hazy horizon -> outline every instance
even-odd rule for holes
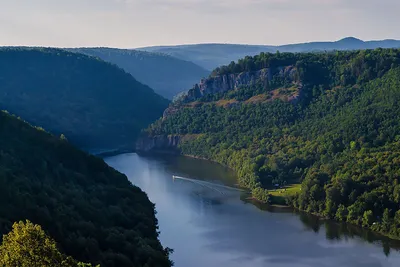
[[[400,0],[299,0],[295,2],[288,0],[85,0],[17,0],[2,0],[0,12],[0,22],[4,25],[0,30],[0,46],[86,47],[138,48],[149,46],[159,46],[213,43],[246,44],[251,45],[278,45],[322,41],[334,41],[351,36],[365,40],[400,39],[400,34],[397,30],[400,20],[396,13],[400,8]]]
[[[302,42],[291,42],[279,44],[270,44],[248,43],[221,43],[215,42],[193,43],[171,44],[152,45],[148,46],[135,47],[132,49],[137,49],[149,47],[160,47],[177,46],[181,46],[200,45],[218,45],[222,44],[233,45],[263,46],[276,46],[293,45],[306,43],[333,42],[339,41],[346,38],[355,38],[365,42],[376,41],[390,41],[388,40],[400,41],[400,39],[389,38],[364,40],[360,38],[358,38],[354,36],[345,36],[336,40],[310,40]]]
[[[295,43],[291,42],[291,43],[278,44],[274,45],[269,44],[245,43],[222,43],[214,42],[194,43],[190,43],[168,44],[159,44],[146,46],[132,47],[115,47],[98,45],[96,46],[69,46],[71,47],[63,46],[50,46],[30,45],[32,46],[26,45],[18,45],[13,46],[7,45],[0,45],[0,47],[8,47],[6,46],[13,47],[37,47],[60,48],[106,48],[129,49],[138,49],[152,47],[159,47],[180,46],[203,45],[232,45],[255,46],[274,46],[293,45],[305,43],[324,42],[334,42],[339,41],[346,38],[352,37],[361,40],[365,42],[374,41],[387,41],[389,40],[400,41],[400,39],[389,38],[381,39],[377,39],[365,40],[352,36],[346,36],[336,40],[310,40],[305,42]]]

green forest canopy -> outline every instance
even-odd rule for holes
[[[0,248],[0,265],[3,267],[53,267],[57,266],[64,267],[92,267],[92,265],[78,262],[71,257],[65,255],[58,250],[56,243],[51,237],[49,237],[39,225],[35,225],[27,220],[26,222],[22,221],[14,223],[11,232],[3,236],[3,239]]]
[[[301,190],[296,196],[288,200],[291,205],[303,210],[342,221],[346,221],[373,229],[395,238],[400,238],[400,167],[399,162],[400,130],[400,51],[393,48],[347,52],[293,54],[289,53],[261,54],[254,57],[248,57],[212,71],[215,76],[270,68],[274,74],[279,67],[291,66],[296,68],[297,74],[293,81],[272,78],[270,84],[255,84],[217,95],[203,96],[196,100],[196,105],[175,103],[176,113],[154,123],[147,131],[150,136],[168,134],[190,134],[198,137],[180,145],[182,153],[214,160],[236,169],[240,177],[240,184],[251,189],[262,199],[265,191],[256,188],[270,189],[274,184],[302,183]],[[292,84],[300,84],[300,99],[295,102],[284,101],[280,99],[253,104],[246,103],[247,99],[259,94],[268,94],[277,88],[286,88]],[[230,107],[222,106],[215,102],[222,99],[240,100],[237,105]]]
[[[154,267],[171,266],[168,256],[170,250],[162,247],[158,239],[158,229],[154,206],[149,200],[145,193],[128,181],[126,176],[109,167],[104,161],[74,148],[65,139],[56,137],[46,132],[41,128],[35,128],[19,119],[4,112],[0,112],[0,234],[5,234],[12,230],[12,223],[27,219],[41,226],[58,244],[61,252],[80,261],[110,267],[126,267],[139,266]]]
[[[115,66],[95,58],[58,49],[38,48],[0,48],[0,107],[23,118],[31,123],[58,135],[63,134],[73,143],[85,149],[108,149],[133,147],[134,141],[141,129],[160,117],[168,104],[167,100],[154,93],[152,89],[138,82],[129,74]]]

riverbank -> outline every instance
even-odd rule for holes
[[[382,221],[375,222],[367,227],[358,223],[349,221],[339,221],[334,218],[330,218],[325,215],[320,213],[310,212],[306,210],[302,210],[295,207],[290,203],[297,194],[301,192],[301,184],[292,184],[285,187],[274,190],[267,189],[269,198],[268,199],[268,205],[272,207],[287,207],[316,216],[322,220],[328,220],[333,221],[339,223],[344,223],[358,227],[362,229],[367,229],[373,232],[378,235],[386,237],[393,240],[400,241],[400,236],[391,234],[391,233],[383,231]],[[265,203],[253,195],[251,199],[256,200],[260,203]],[[235,168],[229,168],[236,172]],[[211,160],[215,163],[216,161]],[[220,164],[222,163],[216,162]]]
[[[169,155],[182,156],[197,159],[211,162],[216,163],[227,168],[236,172],[236,170],[230,167],[215,160],[210,159],[197,156],[193,155],[186,154],[182,154],[180,151],[176,150],[169,150],[160,149],[156,150],[153,150],[150,152],[136,151],[137,154],[146,156],[147,155],[151,156],[152,155],[158,155],[156,154],[163,155]]]
[[[132,149],[115,149],[113,150],[107,150],[99,152],[93,152],[91,153],[89,152],[91,155],[104,159],[104,158],[116,156],[121,154],[134,153],[136,152]]]
[[[266,203],[261,201],[254,197],[250,196],[250,197],[245,198],[245,200],[251,202],[257,206],[257,207],[261,207],[259,205],[264,205],[266,207],[276,208],[283,209],[292,209],[294,208],[288,205],[276,204],[274,202]],[[257,203],[258,205],[256,205]]]
[[[288,194],[292,194],[296,191],[300,190],[300,184],[296,185],[289,185],[279,189],[271,190],[267,189],[271,197],[272,202],[266,203],[260,200],[253,196],[250,196],[252,200],[261,203],[271,206],[278,207],[292,207],[287,205],[285,196]],[[135,152],[139,155],[147,156],[156,155],[167,155],[182,156],[199,160],[202,160],[215,163],[233,171],[237,173],[236,169],[232,167],[217,161],[217,160],[210,159],[193,155],[185,154],[180,153],[178,150],[164,150],[158,149],[160,150],[153,150],[150,152]],[[251,195],[251,189],[240,184],[234,184],[240,188],[248,190],[250,195]],[[286,188],[286,193],[279,195],[279,192],[283,191]]]
[[[175,157],[164,155],[141,157],[134,153],[106,159],[109,164],[127,175],[128,179],[147,193],[150,199],[156,206],[161,242],[175,251],[171,256],[176,266],[209,267],[229,266],[236,267],[248,266],[259,267],[281,265],[274,259],[285,259],[288,266],[302,265],[312,267],[322,266],[333,267],[342,265],[358,267],[364,266],[363,262],[370,257],[369,263],[375,266],[393,266],[386,263],[396,263],[400,256],[395,242],[390,242],[390,254],[388,258],[384,253],[383,242],[387,248],[389,244],[388,238],[378,239],[369,231],[346,224],[339,224],[285,207],[275,207],[267,206],[245,199],[250,194],[230,193],[224,195],[190,183],[173,181],[171,176],[175,174],[205,180],[209,177],[212,181],[228,184],[235,183],[233,172],[212,162],[198,161],[189,157]],[[237,260],[239,256],[242,260]]]
[[[260,200],[253,196],[251,196],[252,203],[259,203],[259,204],[277,208],[289,208],[315,216],[316,216],[322,220],[328,220],[333,221],[339,223],[344,223],[358,227],[362,229],[367,229],[373,232],[378,235],[384,236],[393,240],[400,240],[400,238],[377,230],[371,227],[366,228],[360,225],[349,222],[341,222],[334,219],[328,218],[322,214],[315,213],[304,210],[299,209],[287,203],[286,199],[291,196],[282,193],[278,193],[283,189],[277,189],[277,191],[268,190],[270,202],[266,203]],[[237,173],[239,172],[234,168],[230,166],[221,163],[215,160],[204,158],[198,156],[183,154],[178,151],[158,150],[154,151],[145,153],[139,153],[146,155],[152,155],[158,154],[163,155],[167,154],[171,155],[182,156],[216,163]],[[301,190],[301,184],[296,184],[293,188],[294,190],[289,191],[292,195]],[[239,187],[251,190],[241,184],[239,179]]]
[[[292,184],[294,185],[289,185],[282,188],[267,190],[270,195],[270,202],[266,203],[260,200],[253,196],[246,198],[246,200],[250,200],[258,203],[263,205],[267,205],[271,207],[280,208],[294,208],[287,204],[286,197],[295,193],[300,190],[301,184]],[[153,150],[150,152],[136,152],[140,155],[146,156],[157,155],[167,155],[182,156],[199,160],[203,160],[209,162],[215,163],[233,171],[237,173],[236,169],[215,160],[205,158],[193,155],[185,154],[180,153],[178,150]],[[251,195],[251,189],[239,184],[235,184],[235,186],[249,191],[249,195]]]

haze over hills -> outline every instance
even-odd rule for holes
[[[400,41],[396,40],[363,41],[353,37],[348,37],[338,41],[328,42],[313,42],[275,46],[267,45],[251,45],[229,44],[201,44],[189,45],[167,46],[161,46],[138,48],[138,50],[153,52],[159,52],[171,55],[175,57],[190,61],[203,67],[210,70],[222,65],[228,64],[232,61],[235,61],[246,56],[252,56],[264,52],[274,52],[278,51],[283,52],[303,52],[320,51],[343,50],[369,49],[382,48],[396,48],[400,47]]]
[[[188,89],[198,82],[202,78],[208,76],[210,72],[203,68],[191,62],[176,58],[166,54],[124,49],[108,48],[79,48],[75,49],[65,49],[69,51],[76,52],[100,58],[105,61],[115,64],[129,73],[140,82],[149,86],[155,90],[155,92],[169,99],[171,99],[179,93]]]
[[[161,116],[163,111],[168,104],[167,100],[158,95],[149,87],[140,83],[129,74],[114,65],[105,62],[97,58],[58,49],[30,48],[1,48],[0,53],[0,108],[22,117],[33,125],[37,125],[57,135],[63,134],[73,143],[85,149],[113,149],[121,147],[132,147],[135,139],[142,128]]]
[[[283,45],[275,47],[275,50],[278,50],[282,52],[306,52],[321,51],[344,50],[372,49],[381,48],[400,48],[400,41],[396,40],[389,40],[365,41],[352,37],[348,37],[346,38],[332,42],[315,42],[295,44]]]
[[[268,46],[256,45],[223,44],[198,44],[194,45],[163,46],[139,48],[136,50],[163,53],[192,62],[210,71],[219,66],[230,63],[232,61],[250,55],[254,55],[263,52],[273,52],[274,50]]]

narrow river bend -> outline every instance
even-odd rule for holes
[[[229,185],[234,185],[236,177],[233,172],[215,163],[190,158],[169,156],[143,157],[133,154],[125,154],[105,159],[109,165],[126,174],[131,182],[144,190],[155,204],[161,233],[160,237],[163,244],[175,250],[171,257],[177,267],[300,267],[396,267],[400,266],[400,243],[378,238],[371,233],[358,228],[329,222],[320,222],[314,217],[285,210],[271,212],[261,210],[254,206],[241,200],[241,193],[233,190],[221,189],[222,193],[199,184],[183,180],[173,180],[171,176],[175,175]]]

